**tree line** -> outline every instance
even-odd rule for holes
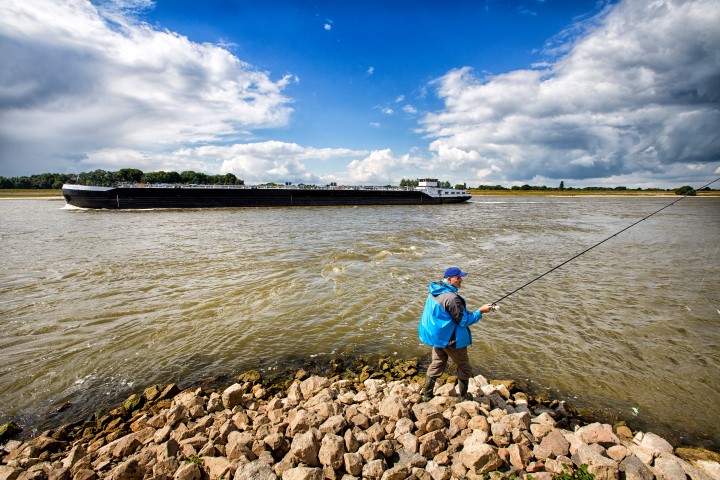
[[[509,188],[498,185],[480,185],[472,190],[509,191],[559,191],[566,192],[597,191],[632,191],[634,190],[623,186],[613,187],[603,187],[593,186],[578,188],[564,186],[562,181],[558,187],[538,186],[533,186],[526,184],[519,186],[513,186]],[[679,188],[673,189],[647,188],[649,189],[636,188],[634,191],[657,192],[673,191],[676,195],[691,196],[697,196],[697,190],[689,186],[683,186]],[[709,187],[698,190],[700,191],[712,191]]]
[[[112,186],[122,183],[224,185],[244,185],[244,181],[238,178],[232,173],[212,175],[191,171],[176,172],[169,171],[144,172],[138,169],[127,168],[116,171],[97,170],[75,174],[46,173],[17,177],[0,177],[0,189],[60,189],[64,183],[73,183],[83,185]],[[624,186],[612,187],[585,187],[579,188],[565,187],[563,180],[558,187],[534,186],[527,184],[520,186],[504,187],[500,185],[480,185],[472,190],[527,191],[626,191],[631,190]],[[697,191],[690,186],[684,186],[673,190],[676,195],[696,196]],[[408,179],[403,178],[399,185],[403,187],[418,187],[418,180]],[[452,188],[449,181],[438,181],[438,185],[442,188]],[[669,191],[657,188],[642,189],[637,187],[636,191]],[[455,184],[456,189],[468,189],[467,184]],[[710,187],[706,187],[700,191],[710,191]]]
[[[83,185],[112,186],[122,183],[165,184],[192,184],[215,185],[243,185],[244,181],[231,173],[220,175],[208,175],[203,173],[191,171],[176,172],[170,171],[144,172],[138,169],[127,168],[116,171],[97,170],[75,174],[46,173],[28,176],[6,178],[0,176],[0,189],[60,189],[64,183],[71,183]]]

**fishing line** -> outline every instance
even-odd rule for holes
[[[608,237],[579,253],[528,282],[518,288],[494,301],[492,304],[496,310],[499,302],[523,289],[531,284],[579,257],[620,234],[660,212],[666,209],[687,197],[693,190],[690,191],[676,200],[654,212],[637,221]],[[720,180],[720,178],[718,178],[697,189],[701,190]]]

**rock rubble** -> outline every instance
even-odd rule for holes
[[[471,379],[469,393],[473,400],[458,397],[453,379],[436,387],[435,396],[430,402],[421,402],[421,378],[394,380],[387,376],[376,379],[364,374],[351,380],[301,373],[282,391],[263,384],[258,375],[244,376],[242,381],[218,390],[193,389],[181,390],[177,385],[155,386],[128,398],[123,405],[99,418],[54,430],[27,441],[9,440],[0,448],[0,480],[33,479],[71,480],[113,479],[236,480],[344,480],[361,479],[394,480],[413,479],[422,480],[528,478],[550,480],[562,474],[575,475],[581,466],[598,480],[720,480],[719,455],[702,449],[677,451],[668,442],[653,433],[633,432],[626,426],[582,422],[563,401],[540,402],[515,389],[512,382],[489,382],[481,376]]]

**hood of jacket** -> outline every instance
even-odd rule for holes
[[[443,293],[452,292],[457,293],[458,289],[442,281],[442,282],[438,283],[434,282],[431,282],[428,288],[429,293],[434,296],[437,296]]]

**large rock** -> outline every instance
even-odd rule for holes
[[[347,426],[347,422],[343,415],[332,415],[326,421],[319,426],[320,432],[324,434],[330,433],[335,434],[341,433],[343,429]]]
[[[660,455],[659,457],[655,459],[654,465],[651,469],[659,480],[685,480],[686,476],[685,472],[681,464],[681,460],[670,454],[665,453]]]
[[[318,457],[319,455],[320,446],[312,430],[298,435],[293,439],[290,449],[290,452],[299,463],[303,463],[313,467],[318,467],[321,465]]]
[[[595,443],[599,444],[606,448],[621,443],[615,434],[614,434],[610,425],[600,423],[596,422],[579,428],[575,433],[583,442],[589,445]]]
[[[619,466],[619,470],[624,473],[625,480],[653,480],[654,476],[649,467],[634,455],[630,455],[621,461]]]
[[[484,444],[488,441],[489,437],[488,433],[481,429],[474,429],[470,435],[465,438],[463,442],[464,448],[467,448],[476,445],[480,445]]]
[[[537,459],[542,461],[551,458],[556,458],[560,456],[568,455],[570,445],[560,429],[554,429],[544,437],[539,445],[537,443],[534,448],[534,454]]]
[[[382,475],[381,480],[403,480],[408,478],[412,473],[412,468],[408,465],[398,465],[400,466],[395,466],[384,471]]]
[[[507,426],[509,430],[515,429],[524,430],[528,430],[530,426],[530,414],[526,412],[516,413],[506,415],[499,421]]]
[[[654,456],[658,456],[663,453],[673,454],[673,448],[671,444],[661,437],[653,433],[643,433],[641,432],[632,440],[642,447],[652,452]]]
[[[426,458],[433,458],[441,452],[447,447],[447,442],[448,440],[444,432],[440,430],[434,431],[424,435],[419,438],[420,442],[420,454]]]
[[[203,456],[201,458],[203,462],[203,468],[208,475],[210,479],[231,478],[232,474],[236,470],[226,457],[217,457]]]
[[[285,480],[323,480],[323,470],[320,468],[300,467],[296,467],[287,470],[283,472],[282,479]]]
[[[363,479],[376,480],[380,480],[383,474],[387,467],[385,461],[381,459],[377,459],[369,462],[363,466],[362,471],[362,475]]]
[[[0,480],[17,480],[22,473],[24,473],[22,469],[6,465],[0,465]]]
[[[329,387],[331,382],[327,378],[314,375],[300,383],[299,388],[303,398],[305,399],[309,399],[315,395],[323,389]]]
[[[692,480],[706,480],[699,478],[704,475],[709,477],[714,480],[720,480],[720,454],[712,451],[701,448],[694,448],[682,447],[675,450],[676,455],[689,463],[686,466],[686,473],[690,476]],[[700,470],[700,473],[693,470]]]
[[[343,461],[345,452],[345,443],[344,438],[336,435],[327,435],[323,437],[318,457],[320,462],[323,466],[330,467],[335,470],[339,469],[343,465]]]
[[[144,476],[145,472],[135,459],[130,459],[120,464],[114,469],[113,469],[108,477],[111,480],[142,480]]]
[[[343,457],[344,465],[345,470],[351,475],[357,477],[361,475],[363,469],[364,459],[360,453],[355,452],[353,453],[345,453]]]
[[[277,476],[268,464],[260,460],[256,460],[238,467],[233,480],[278,480]]]
[[[520,470],[525,470],[528,464],[533,456],[533,452],[526,445],[522,444],[513,444],[508,447],[509,459],[510,463],[516,468]]]
[[[391,421],[396,421],[409,415],[409,410],[402,398],[395,396],[386,396],[381,402],[379,408],[379,415]]]
[[[232,410],[236,406],[240,404],[243,398],[244,393],[244,389],[242,385],[236,383],[225,389],[222,394],[222,400],[223,406],[227,409]]]
[[[582,444],[578,448],[572,458],[575,465],[588,465],[588,472],[594,475],[596,480],[619,480],[619,467],[618,463],[602,455],[595,449],[588,445]]]
[[[479,444],[464,448],[460,453],[460,460],[463,466],[471,470],[473,473],[482,475],[482,474],[496,470],[502,466],[503,462],[499,455],[490,445],[484,444]]]

